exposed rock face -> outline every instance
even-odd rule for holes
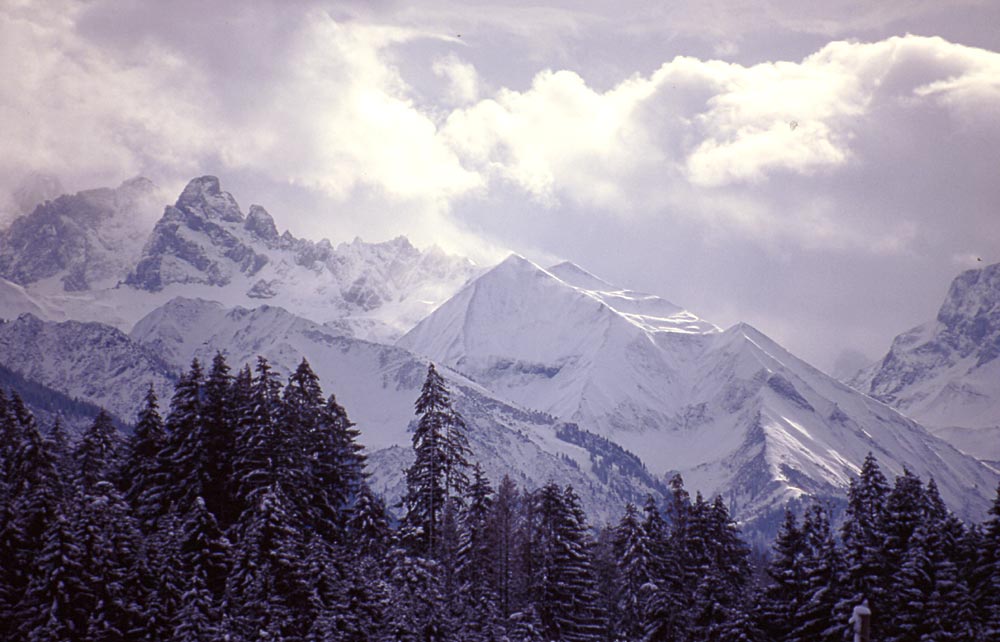
[[[232,195],[221,190],[218,179],[211,175],[191,180],[173,207],[167,207],[144,248],[142,257],[127,280],[128,284],[140,289],[155,292],[172,283],[202,283],[210,285],[223,286],[230,283],[235,272],[254,276],[267,262],[268,257],[255,251],[244,230],[244,216]]]
[[[953,282],[935,320],[926,323],[896,337],[883,360],[853,378],[852,385],[900,410],[935,429],[947,430],[949,439],[968,452],[993,461],[1000,459],[1000,323],[1000,263],[962,273]],[[994,439],[986,440],[981,432],[986,429],[995,430]],[[992,442],[992,447],[983,447]]]
[[[124,277],[139,254],[143,232],[137,232],[137,224],[149,219],[149,212],[154,208],[156,188],[147,178],[134,178],[115,189],[103,188],[65,195],[39,205],[30,213],[15,220],[8,229],[0,234],[0,276],[20,285],[26,285],[54,277],[59,278],[65,291],[83,291],[102,284],[113,284]]]
[[[142,256],[126,283],[149,293],[159,292],[173,284],[198,284],[232,289],[248,299],[265,299],[320,322],[332,322],[345,333],[378,340],[395,340],[479,270],[467,259],[447,255],[434,248],[422,253],[403,236],[381,243],[367,243],[359,239],[334,247],[328,240],[312,241],[295,237],[287,231],[279,235],[273,217],[260,205],[252,205],[246,217],[230,193],[222,191],[217,177],[205,176],[191,181],[173,206],[167,207],[144,248]],[[237,296],[219,294],[226,301],[239,300]]]
[[[262,207],[258,205],[251,205],[250,209],[245,222],[244,227],[258,238],[273,243],[279,239],[279,237],[274,221],[270,214]]]

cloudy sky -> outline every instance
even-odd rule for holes
[[[826,0],[688,0],[624,2],[319,2],[300,0],[268,3],[126,0],[0,0],[0,206],[32,171],[56,175],[68,191],[110,185],[142,173],[174,196],[193,175],[216,174],[244,207],[259,202],[296,235],[377,241],[400,235],[488,262],[512,250],[542,263],[570,259],[608,280],[661,295],[722,326],[746,320],[821,367],[830,368],[846,351],[879,357],[895,334],[933,316],[951,279],[960,271],[1000,259],[1000,4],[992,0]]]

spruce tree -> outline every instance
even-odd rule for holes
[[[348,525],[348,542],[352,549],[356,551],[358,555],[380,560],[385,556],[391,543],[392,532],[389,523],[389,519],[384,501],[372,490],[368,484],[363,483]]]
[[[201,495],[207,508],[217,519],[221,528],[225,529],[238,518],[238,506],[230,491],[234,468],[233,455],[235,446],[236,416],[237,409],[231,403],[233,381],[228,364],[221,352],[217,352],[213,358],[212,364],[204,384],[200,423],[201,434],[191,439],[191,445],[203,445],[205,449],[201,463]],[[195,496],[189,496],[187,501],[193,501]]]
[[[249,396],[239,418],[236,437],[237,442],[236,457],[234,464],[238,504],[245,510],[258,504],[260,494],[280,482],[279,472],[284,468],[290,456],[279,423],[281,412],[281,384],[278,376],[264,357],[258,357],[254,377],[250,385]]]
[[[75,519],[74,513],[60,509],[48,524],[42,536],[39,555],[31,562],[29,581],[24,595],[8,622],[17,633],[8,635],[6,639],[18,639],[33,642],[75,642],[83,639],[91,611],[95,602],[91,593],[92,588],[86,573],[87,555],[82,545],[83,537],[81,524]]]
[[[21,426],[14,414],[11,403],[3,389],[0,389],[0,485],[9,486],[12,482],[15,452],[21,442],[22,434]],[[4,486],[0,486],[1,491]],[[4,496],[0,496],[1,501]]]
[[[179,607],[174,620],[175,635],[181,640],[213,640],[222,639],[224,627],[222,606],[231,563],[232,552],[230,543],[220,529],[214,516],[207,508],[203,499],[198,496],[186,512],[178,537],[177,561],[180,567],[174,570],[180,575],[185,588],[180,596]]]
[[[460,637],[471,642],[491,640],[495,637],[500,619],[494,561],[496,546],[496,534],[491,528],[491,516],[494,498],[493,491],[478,462],[473,469],[473,479],[467,491],[465,507],[462,513],[456,569],[459,585],[461,629]]]
[[[314,520],[330,541],[336,541],[342,537],[342,532],[349,517],[351,505],[358,500],[364,481],[365,458],[362,447],[357,440],[360,433],[349,419],[346,411],[331,393],[325,404],[320,397],[315,427],[309,434],[307,442],[312,502],[311,512]]]
[[[637,509],[632,503],[628,503],[623,516],[614,531],[614,544],[613,548],[619,571],[614,602],[612,630],[616,639],[636,640],[640,638],[643,632],[646,608],[647,585],[652,581],[654,576],[655,562],[650,543]]]
[[[989,517],[983,526],[981,541],[983,550],[983,565],[985,569],[982,580],[977,587],[977,602],[982,614],[982,632],[985,639],[997,639],[1000,635],[1000,485],[998,485],[994,501],[989,511]]]
[[[652,580],[649,586],[643,625],[643,639],[652,642],[665,642],[682,639],[687,629],[693,599],[691,586],[698,580],[690,552],[690,516],[692,509],[689,495],[685,489],[681,475],[674,475],[670,481],[670,494],[667,513],[669,525],[664,519],[653,496],[649,496],[644,506],[645,517],[643,527],[647,535],[654,562]]]
[[[71,454],[70,440],[60,415],[57,415],[46,437],[61,474],[65,475],[71,466],[70,461],[70,452]]]
[[[33,418],[25,412],[20,413],[20,420],[13,411],[6,416],[17,425],[17,429],[9,432],[19,441],[10,445],[7,466],[4,503],[0,507],[0,555],[3,562],[0,566],[0,633],[12,638],[25,609],[34,606],[22,604],[22,598],[32,582],[48,570],[38,566],[38,561],[46,541],[46,533],[64,511],[66,488],[51,442],[42,438]]]
[[[202,429],[202,390],[204,379],[200,363],[194,359],[188,372],[183,374],[175,387],[165,425],[166,436],[164,445],[158,453],[154,479],[140,501],[144,522],[154,521],[172,511],[180,510],[203,494],[207,476],[208,444]]]
[[[448,628],[451,622],[444,608],[445,604],[436,561],[425,557],[410,555],[407,551],[413,544],[393,547],[388,555],[389,573],[389,605],[385,626],[386,639],[401,642],[437,642],[447,640],[453,632]]]
[[[324,401],[318,377],[312,370],[307,361],[303,359],[284,387],[277,422],[276,443],[272,451],[279,455],[274,462],[277,479],[294,505],[294,510],[316,527],[331,525],[337,521],[337,507],[330,506],[329,494],[333,492],[328,486],[336,482],[321,474],[319,463],[324,444],[321,445],[320,416],[323,411]]]
[[[690,560],[698,575],[693,594],[689,638],[694,639],[711,639],[733,629],[736,622],[744,619],[747,606],[745,592],[750,580],[749,548],[741,538],[736,524],[730,519],[728,510],[721,497],[717,496],[711,504],[704,502],[699,493],[693,506],[688,523]]]
[[[764,588],[758,613],[761,628],[772,640],[786,640],[792,631],[802,626],[803,600],[808,599],[809,591],[805,560],[807,553],[807,546],[803,532],[798,525],[796,515],[790,508],[786,508],[784,520],[778,532],[773,547],[773,555],[766,571],[771,583]]]
[[[83,499],[82,515],[83,525],[82,544],[86,558],[84,565],[88,585],[87,590],[94,602],[88,612],[87,631],[84,638],[87,642],[102,640],[123,642],[143,637],[148,633],[147,614],[143,606],[149,601],[147,577],[142,540],[138,526],[119,492],[110,481],[99,481]]]
[[[494,536],[495,548],[491,562],[494,569],[499,613],[501,618],[505,620],[511,616],[517,566],[517,554],[518,532],[521,497],[520,491],[510,477],[506,475],[500,481],[492,507],[489,523]]]
[[[305,561],[307,539],[301,524],[290,509],[291,504],[280,486],[264,488],[257,496],[257,504],[244,512],[236,526],[237,542],[234,548],[234,564],[226,585],[226,602],[233,617],[235,633],[251,639],[263,630],[273,635],[296,639],[307,634],[317,616],[311,584]]]
[[[802,532],[805,549],[803,568],[806,584],[805,593],[802,597],[798,624],[789,635],[789,642],[841,642],[843,635],[842,624],[835,620],[837,606],[843,598],[843,582],[844,566],[842,554],[833,537],[827,512],[818,502],[807,509],[803,523]]]
[[[534,493],[535,511],[537,515],[537,531],[534,535],[533,552],[535,556],[532,581],[534,585],[534,601],[544,633],[550,638],[570,641],[599,639],[601,632],[601,613],[597,612],[596,592],[588,549],[590,545],[586,522],[579,505],[579,498],[571,488],[563,489],[551,482]]]
[[[85,491],[93,488],[99,481],[116,481],[118,470],[118,436],[110,415],[102,408],[91,424],[84,432],[74,454],[76,465],[76,483]]]
[[[886,578],[890,572],[882,555],[886,535],[882,529],[885,524],[889,486],[874,457],[870,452],[863,463],[859,479],[851,480],[848,492],[848,504],[841,533],[845,551],[846,571],[846,589],[845,596],[838,608],[838,621],[846,623],[854,607],[867,600],[872,611],[872,634],[875,638],[883,636],[883,623],[886,616],[884,587]]]
[[[888,495],[880,529],[884,538],[881,549],[882,562],[887,572],[883,580],[882,592],[888,595],[892,589],[892,571],[901,567],[909,547],[909,540],[919,524],[923,522],[926,515],[926,499],[922,483],[919,478],[904,467],[903,475],[897,477],[892,489]]]
[[[454,493],[462,493],[467,485],[468,447],[464,434],[465,424],[460,414],[453,408],[448,391],[442,378],[431,363],[420,395],[415,404],[418,423],[412,439],[415,461],[406,471],[407,491],[404,501],[407,523],[417,535],[418,553],[438,558],[446,542],[445,535],[442,531],[449,508],[448,504]]]
[[[139,412],[135,428],[128,442],[122,468],[121,479],[125,497],[136,513],[144,529],[148,532],[152,527],[152,519],[157,511],[144,505],[143,501],[153,490],[158,473],[159,454],[166,444],[166,435],[162,418],[159,412],[158,398],[151,383],[146,391],[142,407]]]

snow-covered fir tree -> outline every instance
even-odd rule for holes
[[[449,393],[442,377],[431,363],[415,406],[418,422],[412,438],[415,460],[406,472],[407,491],[404,500],[407,525],[412,528],[416,536],[417,552],[438,559],[448,541],[444,528],[455,515],[452,499],[460,496],[468,484],[469,450],[465,433],[465,421],[453,407]]]

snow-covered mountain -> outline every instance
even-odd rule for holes
[[[69,435],[78,434],[93,422],[100,409],[95,404],[75,398],[24,377],[18,373],[0,364],[0,388],[7,394],[17,394],[33,415],[38,425],[44,430],[49,430],[58,418]],[[126,420],[113,416],[113,421],[122,426],[134,421],[134,417]]]
[[[304,357],[308,358],[327,392],[335,393],[362,431],[361,442],[367,447],[374,486],[395,502],[405,490],[404,468],[412,461],[410,443],[415,404],[428,364],[403,349],[340,335],[323,326],[273,306],[229,309],[214,301],[178,298],[167,303],[140,321],[130,337],[109,326],[92,322],[47,322],[27,314],[13,321],[0,322],[0,364],[19,376],[68,396],[98,404],[127,421],[133,421],[149,382],[154,384],[165,412],[176,377],[195,357],[208,364],[218,350],[224,352],[233,367],[255,363],[258,354],[266,357],[280,374],[288,375]],[[469,441],[475,456],[494,482],[506,474],[529,489],[553,480],[573,485],[592,519],[601,521],[615,519],[627,501],[641,501],[647,493],[663,491],[662,483],[647,471],[639,458],[616,445],[542,412],[524,409],[498,399],[487,390],[456,373],[443,369],[457,406],[467,420]]]
[[[860,373],[850,382],[859,389],[895,407],[923,424],[964,451],[990,461],[1000,461],[1000,263],[964,272],[955,278],[935,319],[897,336],[884,359]]]
[[[214,176],[192,179],[173,206],[168,206],[140,250],[109,231],[149,187],[144,181],[129,181],[117,190],[95,190],[45,203],[7,229],[0,250],[0,318],[15,319],[0,325],[0,364],[55,391],[97,403],[130,421],[150,380],[167,400],[172,379],[196,357],[205,361],[222,350],[234,366],[263,355],[285,373],[307,356],[328,391],[335,392],[361,426],[380,487],[398,494],[407,457],[412,407],[428,358],[454,369],[446,374],[473,429],[469,437],[493,478],[508,473],[530,487],[553,480],[574,485],[596,520],[616,514],[625,501],[661,484],[664,475],[681,471],[691,488],[724,495],[739,518],[764,522],[788,501],[804,496],[839,497],[869,450],[891,474],[907,468],[936,479],[946,500],[962,515],[979,519],[997,482],[995,471],[959,452],[895,410],[820,373],[750,326],[741,323],[725,331],[662,298],[613,286],[569,262],[545,270],[516,255],[485,273],[467,260],[432,249],[420,252],[402,237],[384,243],[308,241],[278,231],[268,211],[253,204],[246,215]],[[896,403],[906,385],[926,380],[918,373],[966,367],[960,387],[994,375],[999,351],[996,270],[975,276],[962,275],[933,327],[893,348],[925,345],[933,336],[940,345],[897,360],[902,388],[872,374],[868,390]],[[995,406],[983,406],[982,417],[996,416]],[[933,361],[948,348],[951,358]]]
[[[263,301],[324,324],[336,332],[378,340],[395,340],[480,271],[471,261],[431,248],[422,252],[403,237],[380,243],[367,243],[359,239],[335,246],[326,239],[314,242],[278,232],[271,215],[261,206],[251,205],[246,215],[215,177],[207,176],[191,180],[173,206],[167,206],[152,230],[137,230],[131,206],[155,191],[146,179],[130,180],[116,190],[98,189],[56,199],[15,221],[0,240],[0,318],[13,318],[26,311],[51,321],[78,320],[104,322],[127,332],[137,320],[176,296],[190,296],[219,301],[227,306],[253,307]]]
[[[142,247],[142,236],[136,234],[137,221],[149,220],[156,207],[157,190],[151,182],[143,177],[126,181],[116,189],[103,188],[84,191],[46,201],[27,214],[14,220],[8,229],[0,232],[0,276],[19,285],[34,284],[44,280],[56,281],[60,290],[75,292],[114,285],[127,274],[138,258]],[[46,182],[37,189],[52,189],[52,185]]]
[[[154,353],[146,349],[115,328],[94,322],[46,322],[28,313],[12,321],[0,321],[0,364],[29,380],[36,382],[71,397],[97,404],[127,422],[134,421],[145,392],[151,382],[161,398],[169,399],[175,379],[174,369]]]
[[[402,349],[339,335],[316,323],[267,304],[253,309],[227,308],[215,302],[178,297],[139,321],[130,336],[136,343],[166,359],[176,371],[186,367],[194,357],[208,363],[217,351],[224,351],[230,364],[254,363],[258,354],[267,358],[279,373],[289,374],[306,356],[327,391],[335,394],[362,431],[362,441],[369,450],[377,487],[397,499],[404,489],[403,471],[410,461],[410,424],[414,417],[413,405],[426,373],[427,362]],[[659,486],[657,481],[645,471],[638,458],[603,440],[585,434],[551,416],[501,402],[486,389],[447,369],[444,374],[452,388],[457,406],[469,424],[468,436],[474,453],[494,481],[506,474],[531,488],[553,479],[574,485],[594,519],[608,519],[617,515],[625,501],[639,499]]]
[[[741,324],[724,331],[661,298],[616,288],[568,263],[545,270],[518,256],[513,256],[475,280],[399,340],[398,345],[450,366],[509,401],[551,413],[604,436],[637,453],[655,474],[680,471],[691,487],[726,496],[740,518],[763,518],[789,500],[805,495],[839,497],[869,450],[890,472],[900,473],[905,466],[926,478],[934,475],[948,502],[965,515],[980,516],[998,479],[991,470],[931,435],[913,421],[817,371],[750,326]]]
[[[352,335],[380,339],[391,339],[401,335],[478,271],[469,260],[447,255],[435,247],[424,253],[414,248],[404,236],[375,245],[358,240],[335,247],[327,240],[316,242],[295,238],[287,231],[279,235],[271,216],[262,206],[252,205],[245,216],[230,193],[221,190],[218,178],[207,176],[191,180],[174,206],[168,206],[145,246],[144,253],[126,283],[147,292],[192,293],[191,285],[213,286],[225,294],[197,288],[197,296],[215,298],[229,305],[251,305],[263,300],[319,322],[329,322]]]

